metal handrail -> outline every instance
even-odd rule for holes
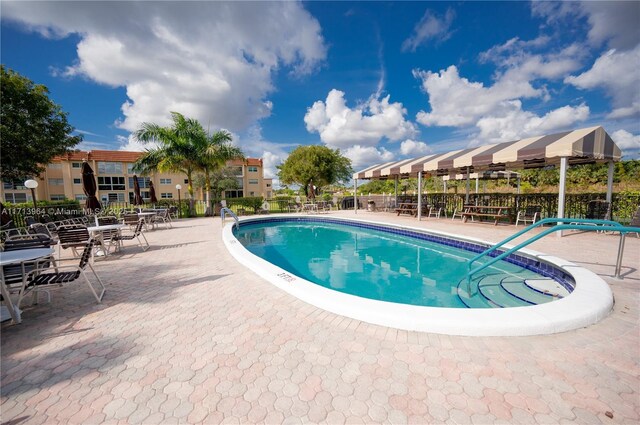
[[[225,215],[228,215],[232,217],[235,221],[234,225],[238,228],[239,228],[239,220],[236,214],[230,209],[226,207],[222,207],[220,212],[222,221],[224,222],[225,218],[226,218]]]
[[[599,224],[606,224],[618,227],[623,227],[620,223],[609,220],[590,219],[570,218],[545,218],[534,223],[526,227],[522,230],[499,242],[476,256],[469,261],[468,268],[471,269],[471,264],[479,259],[502,246],[508,242],[515,239],[525,233],[526,233],[535,228],[550,223],[558,223],[562,222],[575,223],[586,223],[598,225]]]
[[[616,267],[616,277],[619,277],[624,247],[625,238],[627,233],[631,233],[640,232],[640,228],[623,226],[619,223],[609,220],[582,219],[568,218],[547,218],[533,224],[486,250],[469,261],[468,267],[467,282],[469,286],[473,275],[487,267],[528,245],[551,233],[562,230],[573,230],[596,231],[604,229],[619,232],[621,236]],[[582,223],[584,224],[559,224],[545,230],[497,256],[493,257],[491,261],[471,270],[472,263],[494,251],[508,242],[536,227],[551,222],[555,223],[559,222]],[[595,226],[587,224],[595,224]]]

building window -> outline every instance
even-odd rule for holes
[[[258,167],[254,166],[249,166],[247,167],[249,172],[258,172]]]
[[[50,178],[48,179],[49,185],[58,186],[64,185],[64,181],[63,179],[55,178]]]
[[[160,178],[160,184],[164,185],[168,185],[172,184],[172,182],[171,178]]]
[[[66,199],[65,195],[61,194],[54,194],[50,195],[50,200],[53,201],[62,201]]]
[[[151,178],[147,177],[137,177],[139,186],[141,189],[150,187],[149,183]],[[134,178],[129,176],[128,180],[129,188],[132,189],[134,188]]]
[[[98,162],[98,173],[103,174],[121,174],[122,172],[122,163],[118,162]]]
[[[62,169],[62,163],[60,162],[55,162],[57,163],[52,163],[48,164],[48,168],[51,169]]]
[[[128,163],[126,164],[127,168],[127,174],[135,174],[135,173],[133,169],[134,165],[134,163]]]
[[[267,191],[267,197],[269,200],[272,196],[272,192],[271,191]]]
[[[258,180],[256,179],[249,179],[248,183],[251,184],[256,185],[258,184]]]
[[[242,176],[243,174],[243,168],[240,166],[231,166],[233,167],[228,167],[229,174],[233,176]]]
[[[255,196],[255,192],[251,191],[250,194],[250,196]]]
[[[81,168],[81,163],[77,162],[73,162],[72,164],[72,168]]]
[[[6,193],[5,196],[5,201],[11,203],[26,203],[27,201],[27,195],[24,193]]]
[[[225,191],[225,198],[238,198],[243,197],[243,190],[227,190],[229,191]]]
[[[171,193],[161,193],[161,199],[171,199],[173,198],[173,194]]]
[[[124,177],[98,177],[98,190],[125,190]]]
[[[107,197],[107,200],[110,202],[124,202],[124,193],[109,193]]]
[[[86,201],[87,197],[86,195],[82,194],[77,194],[79,195],[75,195],[75,200],[80,201]]]
[[[80,178],[74,178],[73,181],[74,184],[82,184],[82,179]]]
[[[184,184],[187,184],[188,186],[189,180],[188,179],[184,179]]]
[[[23,190],[27,188],[24,186],[24,182],[15,181],[9,182],[3,181],[3,188],[6,190]]]
[[[267,183],[266,186],[268,188],[272,186],[270,183]]]

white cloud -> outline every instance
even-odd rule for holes
[[[582,89],[590,89],[603,88],[612,99],[614,110],[609,114],[609,118],[620,118],[632,116],[640,116],[640,73],[637,69],[640,65],[640,44],[633,49],[626,51],[609,50],[597,59],[589,70],[579,75],[566,77],[564,81]]]
[[[635,135],[625,130],[621,129],[616,131],[611,134],[611,136],[614,141],[623,152],[630,151],[635,151],[640,150],[640,134]]]
[[[427,9],[421,19],[415,26],[412,35],[402,43],[402,50],[415,52],[418,47],[428,41],[434,40],[436,43],[446,41],[451,35],[450,27],[455,17],[455,12],[450,7],[442,18],[438,17],[433,11]]]
[[[479,142],[492,143],[504,142],[532,136],[551,133],[557,130],[569,128],[577,122],[585,121],[589,116],[589,107],[584,104],[574,107],[566,106],[550,111],[543,116],[539,116],[531,112],[522,110],[522,106],[520,100],[506,102],[502,105],[504,109],[500,115],[482,117],[476,124],[480,131],[474,144],[479,144]]]
[[[372,97],[363,104],[352,108],[347,107],[344,97],[344,92],[332,88],[325,101],[316,101],[307,111],[304,118],[307,130],[311,132],[318,132],[323,142],[334,147],[347,148],[355,144],[365,147],[372,147],[385,137],[394,142],[417,134],[417,130],[414,124],[405,120],[406,110],[400,102],[389,103],[390,95],[380,99]]]
[[[285,66],[292,74],[301,75],[311,72],[325,59],[326,50],[319,23],[297,2],[125,2],[2,2],[3,19],[13,20],[48,37],[65,37],[73,34],[80,37],[77,62],[61,71],[68,76],[83,76],[101,84],[126,87],[128,100],[122,107],[123,118],[117,122],[118,127],[131,131],[137,129],[142,122],[169,123],[171,111],[177,111],[218,128],[241,130],[259,119],[270,115],[272,106],[267,97],[273,91],[272,77]]]
[[[426,126],[462,126],[474,124],[479,118],[492,114],[501,109],[504,102],[520,98],[538,97],[542,95],[542,91],[534,89],[528,81],[499,80],[493,86],[485,87],[481,82],[470,82],[467,78],[461,78],[455,65],[451,65],[448,69],[435,73],[429,71],[413,70],[413,76],[422,80],[422,89],[429,97],[431,112],[420,111],[417,115],[417,121]]]
[[[400,148],[400,153],[405,156],[423,156],[433,151],[431,149],[427,144],[423,142],[411,140],[412,139],[407,139],[401,143]]]
[[[158,144],[154,142],[144,143],[141,142],[136,139],[131,134],[127,137],[123,136],[116,136],[117,141],[119,145],[118,150],[123,151],[143,152],[148,149],[152,149],[158,147]]]
[[[638,3],[633,1],[599,1],[565,2],[533,1],[531,5],[533,15],[546,19],[548,25],[555,25],[570,26],[574,24],[579,25],[580,19],[586,18],[590,26],[588,34],[588,39],[591,44],[598,46],[605,43],[612,48],[631,49],[640,42],[640,28],[638,24]]]
[[[340,152],[341,154],[350,159],[353,167],[356,171],[376,163],[388,162],[394,159],[395,157],[393,153],[384,148],[378,148],[370,146],[364,146],[356,145]]]

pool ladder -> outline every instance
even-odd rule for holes
[[[226,207],[223,207],[220,212],[222,221],[224,222],[227,215],[232,216],[230,217],[234,218],[235,222],[234,224],[236,228],[239,228],[239,220],[236,214],[230,209]]]
[[[562,230],[603,231],[620,232],[620,239],[615,271],[615,277],[620,278],[621,265],[624,251],[626,233],[635,233],[640,232],[640,228],[624,226],[617,222],[608,220],[567,218],[545,218],[529,226],[496,244],[471,259],[468,264],[467,283],[467,290],[471,295],[470,286],[473,275],[526,246],[551,233]],[[490,261],[472,269],[473,263],[495,251],[510,241],[528,232],[533,229],[549,223],[556,223],[555,225],[492,258]]]

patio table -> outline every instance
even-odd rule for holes
[[[102,251],[105,257],[108,256],[109,252],[106,248],[104,242],[104,233],[107,232],[117,231],[118,235],[122,229],[128,226],[125,224],[107,224],[109,225],[104,225],[88,227],[87,229],[90,234],[95,235],[99,239],[101,243],[96,245],[98,250],[101,245]],[[119,240],[116,245],[116,251],[119,251],[120,245]]]

